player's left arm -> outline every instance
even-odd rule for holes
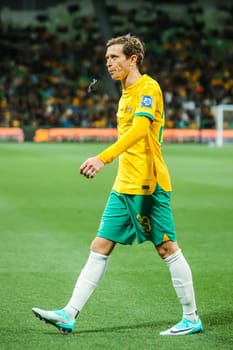
[[[151,120],[147,117],[135,117],[133,121],[132,127],[119,139],[113,144],[95,157],[88,158],[80,167],[80,174],[81,174],[88,178],[93,178],[104,166],[106,164],[111,162],[120,155],[148,134],[149,126],[150,128]]]
[[[101,160],[102,160],[104,164],[110,163],[111,162],[121,154],[127,150],[131,147],[141,139],[145,137],[148,133],[150,127],[151,121],[148,117],[144,117],[140,116],[142,117],[134,117],[132,126],[131,127],[127,132],[118,139],[115,143],[99,154],[96,156]]]
[[[147,84],[140,89],[140,93],[138,99],[133,121],[131,128],[124,134],[113,144],[102,152],[96,156],[88,159],[81,165],[80,169],[80,173],[89,178],[91,178],[104,167],[104,165],[111,162],[121,154],[126,151],[141,139],[145,137],[148,133],[151,124],[158,113],[157,108],[158,94],[160,94],[160,90],[154,88],[154,84]]]
[[[148,83],[141,87],[136,101],[136,105],[132,127],[115,143],[97,156],[100,159],[104,162],[104,164],[111,162],[117,157],[147,135],[151,124],[154,120],[156,113],[159,90],[154,84],[155,83],[149,84]]]
[[[80,174],[83,175],[88,178],[93,178],[104,166],[105,165],[103,161],[101,160],[96,156],[95,156],[87,159],[80,167]]]

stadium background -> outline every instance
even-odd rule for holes
[[[32,140],[37,129],[62,128],[116,128],[115,114],[117,101],[120,93],[118,83],[112,82],[106,73],[104,57],[105,40],[113,36],[128,33],[139,35],[146,44],[147,55],[142,70],[158,80],[164,92],[166,115],[166,129],[212,130],[216,127],[212,107],[221,104],[233,104],[233,34],[232,5],[231,1],[149,1],[100,1],[96,0],[80,1],[12,1],[1,0],[0,43],[1,56],[0,69],[0,127],[23,128],[25,140]],[[98,79],[91,94],[87,89],[93,78]],[[200,142],[202,135],[196,133],[188,139]],[[232,119],[227,127],[232,128]]]
[[[117,162],[110,163],[93,181],[79,175],[79,167],[85,159],[103,150],[110,143],[94,142],[39,143],[33,142],[0,142],[0,273],[1,289],[0,348],[4,350],[78,350],[139,350],[175,350],[229,350],[233,348],[232,258],[233,168],[233,147],[208,147],[202,144],[163,144],[163,153],[172,176],[173,190],[172,205],[180,244],[192,268],[198,307],[205,329],[202,334],[188,337],[160,337],[159,332],[176,323],[181,311],[166,268],[149,244],[135,245],[130,248],[118,246],[112,255],[106,276],[81,313],[74,333],[66,337],[35,319],[31,312],[33,306],[45,308],[61,308],[69,298],[78,274],[85,262],[116,172]],[[168,132],[194,132],[199,127],[213,127],[213,115],[209,113],[211,106],[221,103],[232,103],[232,2],[208,1],[163,2],[141,1],[106,1],[107,8],[95,10],[91,1],[24,1],[1,0],[0,119],[2,130],[12,130],[13,136],[0,141],[17,141],[14,131],[23,129],[27,140],[32,140],[35,130],[42,127],[45,133],[57,127],[62,131],[81,130],[87,132],[115,129],[115,105],[119,92],[117,84],[111,84],[105,74],[103,56],[104,43],[110,29],[112,34],[131,31],[141,35],[146,42],[148,55],[144,68],[159,79],[165,93]],[[99,79],[91,94],[87,95],[87,86],[95,76]],[[104,5],[103,1],[96,1],[97,6]],[[215,129],[200,129],[200,135],[205,131]]]

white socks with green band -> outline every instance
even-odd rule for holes
[[[70,318],[75,318],[77,314],[83,307],[96,288],[103,277],[106,269],[109,256],[107,256],[91,251],[88,259],[85,265],[78,278],[71,298],[68,303],[65,307],[67,314]]]
[[[191,321],[196,321],[197,317],[195,297],[191,270],[188,263],[183,255],[180,249],[167,258],[165,260],[170,272],[173,286],[176,292],[178,298],[182,306],[183,312],[183,317]]]
[[[70,300],[64,309],[66,310],[67,314],[71,319],[76,317],[78,313],[83,307],[102,279],[104,275],[109,257],[95,252],[91,251],[88,259],[78,278]],[[191,321],[196,321],[197,319],[196,305],[191,270],[180,249],[167,258],[165,260],[170,272],[173,286],[176,292],[178,298],[182,306],[183,312],[183,317]]]

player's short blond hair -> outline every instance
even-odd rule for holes
[[[128,35],[119,36],[111,39],[107,41],[106,45],[106,49],[113,45],[120,44],[124,45],[123,46],[123,51],[124,55],[128,58],[132,56],[132,55],[136,55],[137,57],[137,65],[139,68],[142,64],[144,59],[145,51],[144,43],[137,37],[130,34],[126,34]]]

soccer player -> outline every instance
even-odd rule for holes
[[[119,156],[119,164],[116,178],[108,199],[97,234],[91,245],[89,257],[77,280],[71,297],[64,309],[49,311],[36,308],[31,309],[38,318],[56,327],[65,334],[72,332],[75,326],[76,318],[100,282],[104,275],[110,255],[116,244],[131,245],[136,239],[139,244],[150,240],[160,256],[166,264],[170,272],[172,283],[182,308],[182,319],[174,326],[160,333],[162,335],[181,335],[197,333],[203,330],[202,322],[198,315],[196,304],[191,270],[177,242],[172,212],[170,204],[171,190],[170,176],[161,151],[164,123],[164,117],[163,96],[158,82],[145,74],[141,74],[140,70],[144,57],[144,46],[140,39],[130,34],[110,39],[106,45],[106,65],[111,78],[121,82],[122,92],[117,112],[118,132],[118,140],[99,154],[86,160],[80,167],[80,173],[87,178],[92,178],[107,164]]]

